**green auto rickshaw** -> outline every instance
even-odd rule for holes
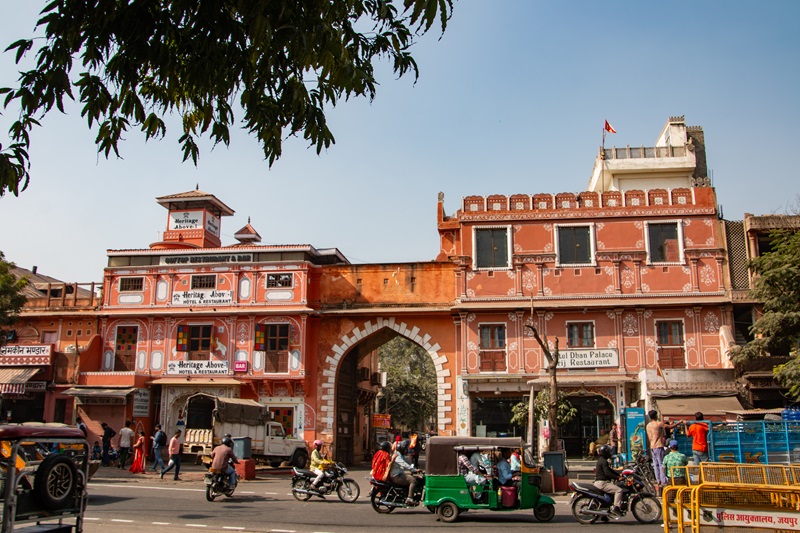
[[[555,515],[555,502],[551,497],[540,494],[541,477],[533,459],[530,446],[526,446],[520,438],[443,437],[429,438],[427,449],[424,505],[430,510],[436,512],[438,519],[444,522],[454,522],[462,511],[483,509],[495,511],[510,511],[532,509],[535,518],[543,522],[550,521]],[[476,452],[492,457],[495,453],[515,449],[522,450],[520,470],[514,476],[513,486],[499,487],[490,478],[481,484],[467,482],[464,476],[459,474],[458,461],[460,453],[469,457]],[[497,462],[492,458],[492,466]]]

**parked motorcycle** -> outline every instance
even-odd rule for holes
[[[638,522],[645,524],[651,524],[660,520],[662,512],[661,505],[654,495],[647,490],[647,482],[632,469],[624,469],[621,478],[616,484],[623,489],[623,497],[620,506],[623,517],[629,510]],[[599,519],[605,522],[617,516],[609,514],[613,504],[613,495],[603,491],[592,484],[574,481],[569,484],[574,491],[571,501],[572,514],[577,521],[582,524],[593,524]]]
[[[414,493],[409,496],[413,501],[413,505],[406,504],[408,490],[407,486],[396,485],[390,481],[380,481],[370,478],[371,489],[370,494],[370,501],[373,508],[376,512],[383,514],[391,513],[397,508],[408,508],[417,507],[423,499],[425,480],[424,476],[418,475],[418,480],[415,485]],[[434,513],[435,508],[429,510]]]
[[[224,473],[213,472],[209,470],[204,476],[204,480],[206,487],[206,497],[209,502],[214,501],[217,496],[224,495],[230,498],[234,493],[236,485],[230,485],[228,474]],[[238,481],[238,473],[236,476]]]
[[[314,471],[293,467],[292,494],[298,501],[308,501],[313,495],[324,499],[325,495],[329,495],[335,492],[341,501],[348,503],[356,502],[360,494],[360,489],[356,481],[350,478],[344,478],[347,470],[342,463],[334,463],[326,473],[317,492],[311,486],[317,475]]]

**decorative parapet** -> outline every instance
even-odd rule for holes
[[[659,189],[646,190],[627,190],[624,194],[618,191],[608,191],[601,193],[586,191],[579,193],[563,192],[555,194],[539,193],[531,195],[517,194],[508,197],[504,195],[491,195],[486,197],[475,195],[467,196],[462,199],[462,206],[456,216],[483,213],[527,213],[561,211],[565,212],[630,207],[634,208],[649,207],[654,209],[668,207],[708,207],[714,212],[716,208],[713,196],[703,195],[698,197],[693,188]],[[800,226],[800,217],[797,218]]]

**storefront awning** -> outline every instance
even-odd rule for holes
[[[697,412],[701,412],[708,416],[711,415],[719,416],[727,412],[737,411],[742,409],[742,405],[735,395],[721,396],[674,396],[655,399],[662,416],[677,417],[675,416],[692,417]]]
[[[24,394],[26,383],[41,369],[37,367],[13,367],[11,368],[0,368],[0,393],[4,395],[9,394]]]
[[[105,397],[124,398],[137,389],[133,388],[122,388],[118,389],[106,388],[85,388],[75,387],[66,390],[62,393],[70,396],[87,397]]]
[[[226,386],[237,385],[237,386],[243,384],[239,380],[224,377],[216,378],[209,377],[207,378],[189,379],[176,377],[174,378],[158,378],[147,383],[150,385],[160,385],[183,386],[210,385]]]
[[[557,379],[558,385],[571,387],[609,385],[637,382],[638,378],[622,375],[598,375],[565,376],[559,375]],[[544,385],[549,385],[549,376],[540,376],[527,381],[527,383],[537,389]]]

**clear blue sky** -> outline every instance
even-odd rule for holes
[[[91,133],[74,105],[66,116],[51,114],[33,134],[31,185],[18,197],[8,195],[0,199],[0,247],[8,260],[70,282],[100,281],[108,249],[145,248],[160,237],[168,214],[153,198],[199,187],[217,196],[237,212],[223,220],[223,244],[234,243],[233,234],[250,219],[267,244],[302,244],[339,248],[353,263],[429,261],[437,256],[436,193],[444,191],[446,212],[453,213],[465,195],[581,191],[586,188],[606,118],[619,132],[607,138],[607,146],[652,145],[669,115],[685,115],[688,124],[704,127],[709,168],[727,219],[741,219],[744,213],[783,212],[800,191],[797,158],[800,120],[800,1],[681,1],[672,2],[461,0],[441,41],[437,32],[424,36],[414,49],[421,72],[419,81],[396,79],[383,67],[377,99],[343,102],[328,114],[337,143],[319,156],[301,140],[287,141],[282,158],[269,170],[255,141],[237,133],[230,148],[203,153],[198,168],[182,162],[175,127],[165,140],[145,144],[136,132],[121,146],[122,160],[98,157]],[[39,9],[47,2],[0,0],[0,33],[7,44],[30,33]],[[0,56],[0,85],[9,86],[17,79],[12,56]],[[9,115],[0,117],[0,143],[6,144]]]

